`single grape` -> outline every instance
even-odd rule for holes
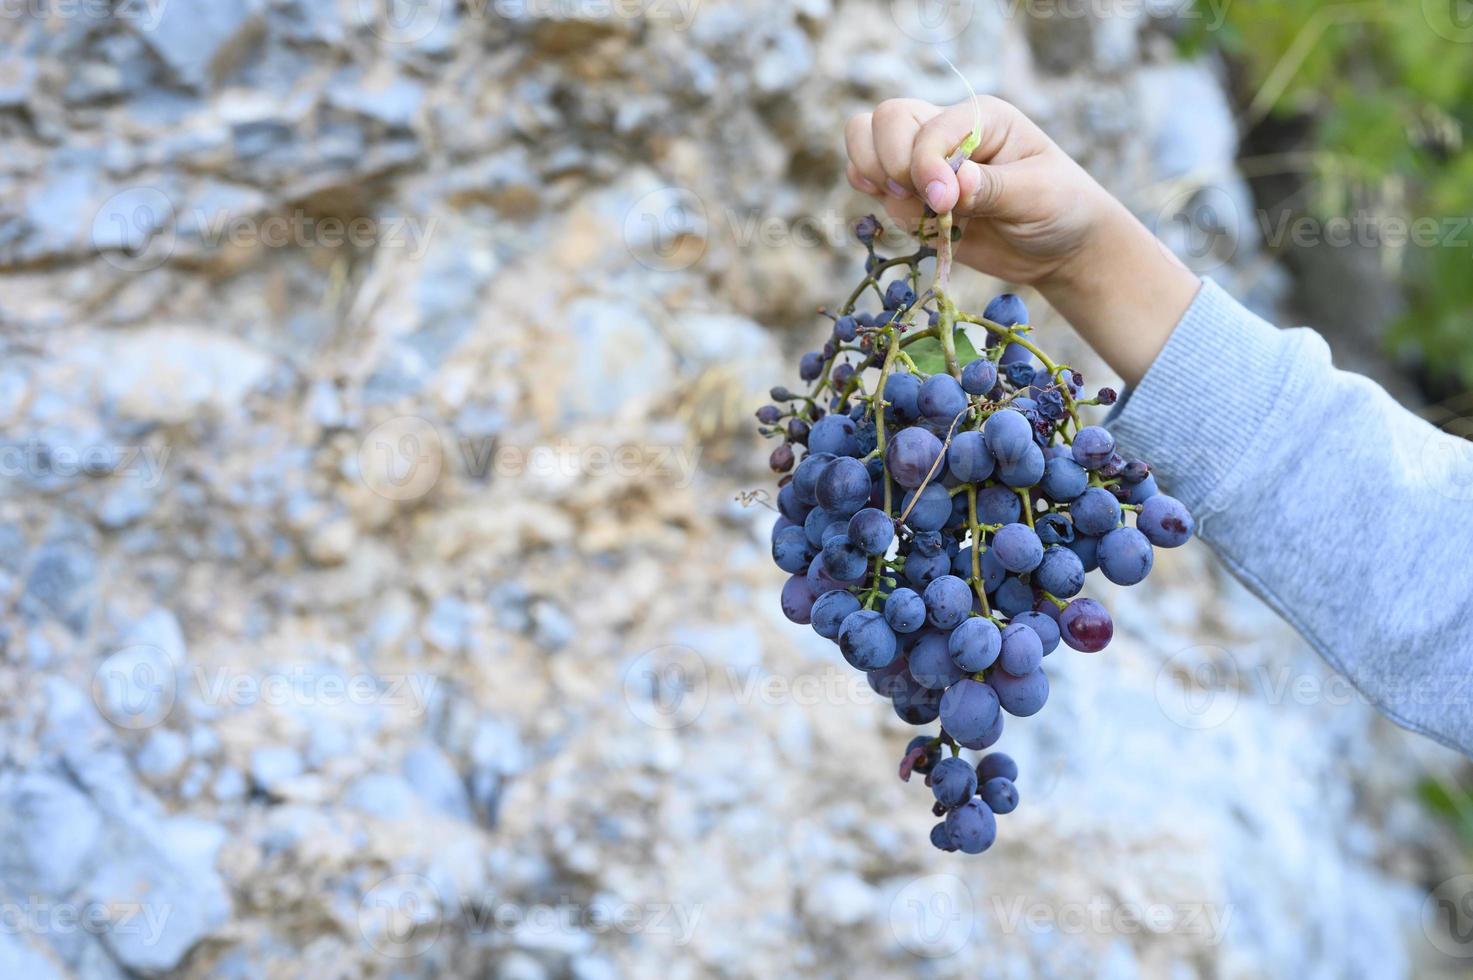
[[[981,785],[980,798],[994,814],[1006,814],[1015,811],[1019,801],[1019,794],[1013,781],[1000,776],[991,778]]]
[[[920,684],[928,689],[943,690],[962,679],[964,673],[951,659],[948,648],[948,634],[931,630],[923,634],[912,647],[908,660],[912,677]]]
[[[760,407],[756,412],[757,420],[765,425],[772,425],[777,423],[781,417],[781,411],[776,405],[768,404]]]
[[[1059,619],[1060,634],[1064,642],[1073,649],[1088,653],[1097,652],[1107,646],[1113,635],[1113,623],[1107,610],[1098,601],[1087,598],[1075,598],[1061,613]]]
[[[918,408],[923,415],[944,420],[949,424],[956,416],[966,411],[968,406],[967,395],[957,380],[949,375],[937,374],[926,379],[921,386],[917,401]]]
[[[994,536],[992,551],[1006,570],[1020,574],[1029,572],[1036,568],[1043,557],[1044,547],[1033,529],[1023,523],[1010,523],[999,529]]]
[[[916,552],[927,556],[939,555],[945,548],[945,540],[939,531],[922,531],[913,535],[911,545]]]
[[[815,487],[815,492],[819,505],[833,513],[847,517],[862,509],[868,501],[871,491],[871,482],[865,464],[854,458],[841,457],[828,464],[819,477]]]
[[[904,422],[913,421],[921,417],[917,402],[922,383],[916,375],[906,372],[896,372],[887,376],[883,391],[885,401],[889,403],[893,413],[898,420]]]
[[[926,605],[920,594],[907,587],[900,587],[893,590],[885,600],[884,615],[887,622],[897,634],[908,634],[916,632],[926,623]]]
[[[828,591],[846,589],[851,582],[850,580],[841,580],[835,577],[826,566],[821,552],[810,563],[806,576],[814,590],[815,596],[820,595]]]
[[[853,341],[857,336],[859,324],[853,315],[840,316],[835,322],[834,331],[835,338],[841,342],[846,343]]]
[[[911,528],[920,531],[936,531],[946,526],[952,515],[952,499],[945,488],[939,483],[933,482],[926,485],[917,498],[915,491],[906,494],[902,503],[901,513],[906,515],[904,523]]]
[[[1185,544],[1190,538],[1195,528],[1194,520],[1184,504],[1174,497],[1159,493],[1145,500],[1137,517],[1136,526],[1152,544],[1160,547],[1171,548]]]
[[[949,812],[944,823],[948,839],[961,851],[968,854],[979,854],[985,852],[996,840],[996,822],[993,813],[980,798],[974,797],[960,807]]]
[[[815,632],[828,639],[836,639],[843,620],[852,613],[859,610],[860,604],[857,598],[848,591],[833,590],[820,595],[813,605],[811,611],[811,621]]]
[[[1153,566],[1153,551],[1151,543],[1139,530],[1126,526],[1110,531],[1101,538],[1098,547],[1098,560],[1100,569],[1108,580],[1118,585],[1129,586],[1137,584],[1146,578]]]
[[[887,469],[893,479],[901,486],[908,489],[914,489],[923,483],[942,454],[943,446],[941,440],[924,428],[913,426],[898,431],[887,446],[885,456]]]
[[[1060,503],[1067,503],[1075,499],[1088,488],[1088,472],[1071,458],[1054,457],[1046,460],[1045,467],[1040,486],[1045,495],[1051,500]]]
[[[947,630],[953,629],[966,618],[971,608],[972,598],[970,589],[963,579],[950,575],[943,575],[930,582],[925,588],[923,596],[927,611],[927,621],[938,629]]]
[[[865,508],[860,510],[851,517],[846,528],[847,539],[866,554],[871,556],[882,555],[887,551],[894,538],[894,526],[891,518],[881,510],[873,508]]]
[[[806,446],[810,431],[810,424],[801,419],[790,418],[786,427],[787,438],[794,443]]]
[[[1039,414],[1050,421],[1056,421],[1062,419],[1067,413],[1067,408],[1064,397],[1059,390],[1051,389],[1040,393],[1037,399]]]
[[[1082,561],[1076,553],[1065,546],[1052,546],[1046,550],[1031,580],[1034,585],[1059,598],[1069,598],[1079,593],[1083,588],[1086,574]]]
[[[1031,443],[1024,451],[1020,459],[1013,462],[999,465],[996,474],[997,479],[1010,487],[1022,489],[1032,487],[1040,481],[1044,473],[1046,464],[1040,447],[1035,443]]]
[[[842,622],[838,634],[840,650],[846,661],[856,668],[868,671],[884,667],[894,659],[896,654],[896,637],[880,613],[870,610],[859,610],[849,614]]]
[[[955,852],[960,849],[951,841],[949,832],[944,821],[933,825],[930,834],[930,841],[936,848],[948,852]]]
[[[1088,470],[1095,470],[1107,463],[1115,451],[1115,440],[1112,434],[1101,426],[1086,426],[1077,433],[1072,443],[1072,455],[1076,463]]]
[[[1026,362],[1015,362],[1004,365],[1002,372],[1009,382],[1017,389],[1023,389],[1033,384],[1035,376],[1035,371],[1032,365]]]
[[[809,506],[817,505],[816,484],[825,467],[836,458],[832,453],[817,453],[810,450],[798,465],[795,471],[791,485],[799,502]]]
[[[983,425],[984,440],[998,462],[1005,467],[1021,461],[1029,447],[1035,447],[1032,425],[1022,413],[1012,410],[1003,410],[992,413]]]
[[[814,422],[809,435],[808,446],[811,453],[828,453],[841,457],[855,456],[859,452],[856,438],[857,426],[853,419],[843,415],[826,415]]]
[[[910,284],[904,280],[897,279],[888,284],[884,297],[883,304],[887,310],[897,310],[907,308],[915,302],[916,294]]]
[[[790,482],[779,490],[777,497],[777,505],[780,514],[795,523],[801,523],[805,520],[811,508],[799,501],[792,483]]]
[[[947,449],[947,466],[951,476],[961,483],[980,483],[992,475],[996,464],[982,434],[974,430],[956,433]],[[959,495],[964,503],[966,497]]]
[[[1000,632],[994,623],[984,617],[971,617],[965,620],[950,633],[948,641],[948,652],[952,660],[960,669],[969,673],[978,673],[988,668],[997,660],[1001,647]]]
[[[993,606],[1004,615],[1010,617],[1032,608],[1033,598],[1031,587],[1019,578],[1008,576],[995,592]]]
[[[992,726],[978,738],[965,743],[965,747],[976,750],[985,750],[998,742],[1001,738],[1003,732],[1005,716],[1000,710]]]
[[[965,677],[947,688],[940,701],[940,715],[944,729],[961,744],[976,740],[988,732],[995,720],[999,710],[999,697],[991,685]]]
[[[997,383],[998,373],[997,365],[983,357],[970,362],[962,368],[961,385],[967,393],[978,397],[987,395]]]
[[[917,553],[912,553],[906,557],[904,573],[905,580],[915,587],[924,588],[933,581],[947,574],[951,568],[952,559],[944,553],[933,556],[927,556]]]
[[[991,593],[996,591],[1007,578],[1007,571],[993,549],[989,549],[980,556],[979,563],[983,579],[984,591]]]
[[[795,525],[790,525],[776,535],[772,544],[772,558],[780,569],[791,574],[805,570],[812,559],[812,551],[803,528]]]
[[[1036,632],[1026,625],[1019,623],[1011,623],[1001,631],[1001,645],[1000,654],[997,662],[1002,671],[1015,676],[1025,676],[1040,666],[1043,658],[1042,644]]]
[[[1107,490],[1101,487],[1091,487],[1070,504],[1070,513],[1077,532],[1098,536],[1105,534],[1120,524],[1122,511],[1119,501]]]
[[[821,554],[824,568],[834,579],[844,582],[852,582],[863,578],[869,567],[868,557],[863,550],[850,543],[845,536],[840,536],[826,543]]]
[[[824,356],[818,352],[809,352],[802,355],[799,362],[799,377],[805,381],[812,381],[817,379],[823,371],[825,360]]]
[[[977,793],[978,785],[976,773],[972,766],[958,757],[949,757],[937,762],[931,774],[931,788],[936,801],[949,811],[964,804]]]
[[[1142,482],[1152,473],[1149,464],[1139,459],[1129,459],[1121,473],[1121,481],[1133,486]]]
[[[1001,777],[1014,782],[1018,779],[1019,771],[1017,764],[1010,755],[1000,752],[994,752],[984,756],[977,764],[976,771],[980,784],[992,779]]]
[[[998,486],[990,486],[978,492],[977,497],[978,518],[980,523],[989,524],[1006,524],[1018,521],[1022,516],[1022,507],[1019,495],[1006,487]]]
[[[1045,657],[1056,649],[1060,641],[1060,631],[1055,619],[1041,612],[1029,610],[1017,614],[1011,618],[1010,625],[1024,625],[1031,629],[1038,635],[1043,654]],[[1049,603],[1050,608],[1058,609]]]
[[[811,611],[818,595],[807,575],[794,574],[785,583],[782,590],[780,600],[782,611],[789,620],[800,625],[808,625],[811,621]]]
[[[1041,542],[1046,546],[1067,544],[1075,538],[1075,530],[1072,522],[1066,513],[1050,512],[1039,516],[1035,523],[1036,532]]]
[[[1126,499],[1127,503],[1138,505],[1155,496],[1160,492],[1158,488],[1154,474],[1148,474],[1142,481],[1130,487]]]
[[[1029,316],[1025,305],[1018,295],[1010,293],[1002,293],[992,299],[984,310],[983,318],[1004,327],[1009,327],[1029,324]]]
[[[1002,710],[1017,717],[1027,717],[1037,713],[1046,702],[1049,691],[1048,679],[1040,667],[1022,676],[1018,676],[1002,671],[996,671],[988,676]]]

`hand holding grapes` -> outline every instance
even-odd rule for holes
[[[1025,115],[1005,101],[986,97],[947,108],[912,99],[893,99],[849,120],[845,130],[849,181],[856,189],[881,199],[888,213],[905,227],[914,228],[928,205],[939,213],[950,210],[964,233],[955,250],[957,260],[1000,279],[1035,286],[1129,384],[1138,383],[1196,294],[1200,282],[1148,230]],[[954,174],[948,157],[971,131],[980,114],[981,142]]]

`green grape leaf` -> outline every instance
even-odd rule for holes
[[[915,363],[918,370],[925,374],[941,374],[946,373],[945,357],[939,340],[933,337],[928,337],[917,341],[904,349]],[[954,337],[958,366],[964,366],[981,356],[976,349],[964,329],[958,326],[954,332]]]

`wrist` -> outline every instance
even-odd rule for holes
[[[1092,230],[1073,256],[1037,286],[1047,300],[1130,386],[1138,383],[1194,299],[1201,281],[1119,202],[1108,196],[1099,218],[1091,223]]]

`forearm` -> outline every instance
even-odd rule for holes
[[[1104,214],[1078,256],[1062,266],[1056,274],[1036,284],[1042,294],[1129,386],[1140,382],[1197,294],[1201,281],[1120,203],[1101,191],[1100,211]]]
[[[1245,310],[1214,285],[1207,283],[1141,382],[1116,409],[1109,424],[1125,451],[1151,458],[1162,485],[1198,515],[1200,534],[1243,582],[1295,626],[1327,660],[1393,720],[1473,755],[1473,561],[1473,525],[1468,518],[1473,489],[1456,480],[1457,443],[1394,402],[1381,388],[1364,378],[1333,369],[1324,340],[1308,329],[1280,331]]]

